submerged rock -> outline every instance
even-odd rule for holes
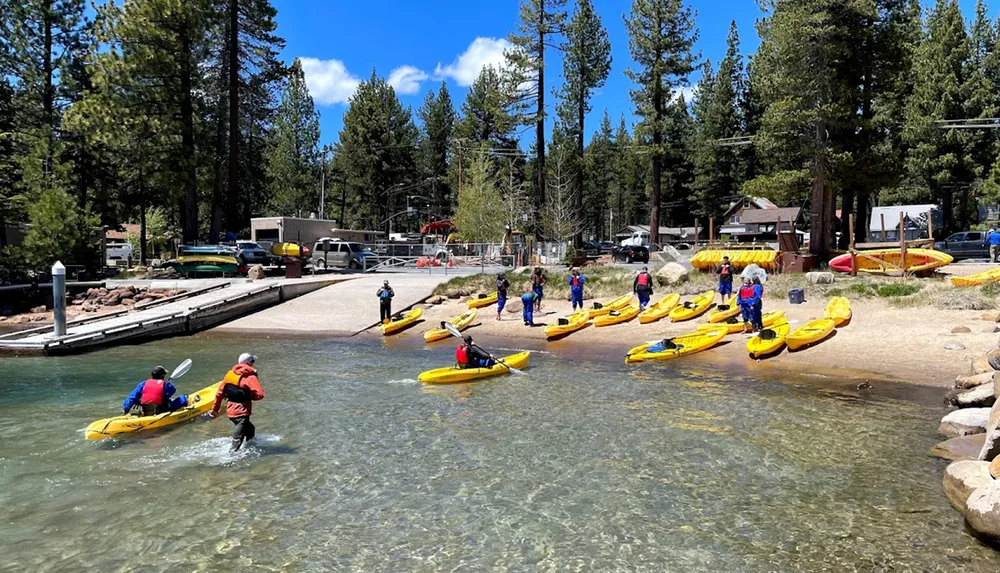
[[[956,388],[963,389],[973,388],[985,384],[993,382],[994,372],[986,372],[984,373],[957,377],[955,383]]]
[[[973,434],[975,435],[954,437],[939,443],[931,448],[928,453],[933,456],[951,461],[968,460],[978,460],[978,457],[986,438],[986,433]]]
[[[939,432],[951,436],[962,436],[985,432],[990,419],[990,408],[967,408],[952,412],[943,417],[939,428]]]
[[[981,538],[994,543],[1000,541],[1000,480],[991,479],[990,483],[975,490],[967,498],[964,514],[969,527],[975,534]]]
[[[990,407],[995,403],[996,399],[994,393],[995,382],[991,380],[990,382],[955,394],[951,396],[951,403],[961,408],[976,407]]]
[[[961,512],[965,512],[967,501],[975,490],[989,484],[994,481],[989,472],[989,463],[981,461],[969,460],[955,461],[946,468],[942,484],[946,497],[954,508]]]

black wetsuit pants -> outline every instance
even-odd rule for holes
[[[232,435],[232,443],[230,451],[235,452],[239,450],[245,440],[249,440],[255,438],[255,427],[250,420],[250,416],[241,416],[230,419],[235,425]]]

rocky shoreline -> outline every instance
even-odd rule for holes
[[[104,288],[91,288],[70,298],[66,310],[67,318],[71,319],[83,314],[99,315],[104,313],[115,312],[130,308],[141,308],[155,301],[187,292],[182,289],[153,289],[131,286],[110,289]],[[8,327],[17,329],[20,325],[53,323],[53,311],[47,304],[32,308],[30,312],[9,316],[0,316],[0,328]]]

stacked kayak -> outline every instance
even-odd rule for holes
[[[898,273],[900,267],[905,267],[906,272],[915,273],[927,271],[950,264],[953,260],[952,256],[942,252],[931,249],[906,249],[905,266],[898,248],[861,251],[864,256],[857,256],[857,270],[864,273],[877,274]],[[829,263],[831,269],[842,272],[851,272],[850,253],[833,258]]]
[[[543,329],[547,338],[557,338],[565,336],[586,326],[590,318],[589,311],[581,309],[575,312],[567,317],[558,319],[557,324],[547,326]]]
[[[659,341],[650,342],[636,347],[629,350],[624,363],[629,364],[652,360],[663,360],[676,358],[709,349],[723,339],[727,333],[726,328],[719,328],[709,331],[701,331]]]
[[[741,313],[741,308],[736,303],[737,295],[733,295],[725,304],[719,305],[707,314],[707,319],[709,323],[718,323],[725,322],[729,319],[736,316]]]
[[[773,324],[748,340],[747,343],[747,350],[752,358],[759,358],[772,355],[780,351],[785,345],[785,340],[790,330],[790,326],[785,318],[783,317]]]
[[[149,416],[133,416],[129,415],[117,416],[96,421],[90,424],[85,431],[85,438],[89,440],[94,439],[101,439],[168,427],[200,416],[210,411],[214,405],[215,395],[221,382],[219,382],[188,396],[189,405],[173,412]]]
[[[608,314],[595,318],[594,323],[595,327],[609,326],[630,321],[640,314],[640,312],[638,304],[631,304],[623,309],[609,312]]]
[[[835,327],[835,321],[832,319],[825,318],[810,321],[796,330],[788,334],[785,339],[786,344],[790,350],[795,350],[818,342],[829,336],[833,331]]]
[[[723,263],[723,257],[728,257],[734,269],[741,269],[753,264],[768,270],[776,270],[778,252],[769,250],[702,250],[694,255],[690,260],[691,265],[698,270],[709,271],[718,267]]]
[[[634,294],[632,293],[628,293],[606,303],[594,303],[593,308],[588,310],[588,318],[592,319],[601,316],[608,314],[612,311],[617,311],[623,309],[632,301]]]
[[[850,301],[845,297],[833,297],[828,304],[825,311],[824,318],[832,319],[837,327],[842,326],[849,322],[852,316],[852,311],[850,305]]]
[[[471,299],[467,302],[467,308],[474,309],[488,306],[498,302],[498,293],[496,291],[488,295],[481,295],[477,298]]]
[[[419,320],[423,313],[422,309],[416,308],[405,313],[399,318],[386,323],[381,326],[383,335],[389,335],[394,334],[411,326]]]
[[[298,245],[298,244],[286,242],[282,242],[276,243],[271,247],[271,254],[284,257],[300,257],[309,255],[309,250],[307,247]]]
[[[195,254],[178,256],[173,265],[176,271],[183,274],[194,273],[221,273],[232,274],[237,272],[238,268],[238,262],[235,257],[226,255],[207,255]]]
[[[1000,268],[996,268],[985,272],[964,276],[953,276],[949,278],[954,287],[978,286],[998,281],[1000,281]]]
[[[667,295],[656,303],[649,306],[639,314],[639,320],[641,324],[645,324],[657,321],[667,316],[672,309],[678,304],[680,297],[677,293],[672,293]]]
[[[672,309],[668,314],[672,322],[679,322],[689,320],[701,315],[708,310],[711,306],[715,296],[715,290],[709,290],[691,300],[684,303]]]
[[[418,377],[419,381],[426,384],[445,384],[458,383],[510,373],[510,368],[523,369],[528,365],[530,354],[529,350],[502,358],[502,363],[498,363],[491,368],[464,368],[452,367],[440,368],[423,372]]]
[[[697,331],[710,331],[719,328],[725,328],[728,334],[735,334],[744,332],[744,326],[743,322],[734,316],[722,323],[706,323],[698,325]],[[762,325],[766,328],[784,319],[784,310],[776,310],[762,316]]]
[[[475,309],[471,309],[448,321],[459,331],[463,331],[471,324],[476,317],[478,311]],[[448,338],[450,335],[449,331],[444,327],[443,321],[440,328],[432,329],[424,333],[424,338],[426,342],[432,342]]]

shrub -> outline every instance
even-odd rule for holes
[[[880,297],[901,297],[913,295],[921,290],[921,285],[913,283],[891,283],[878,285],[874,289],[875,294]]]

